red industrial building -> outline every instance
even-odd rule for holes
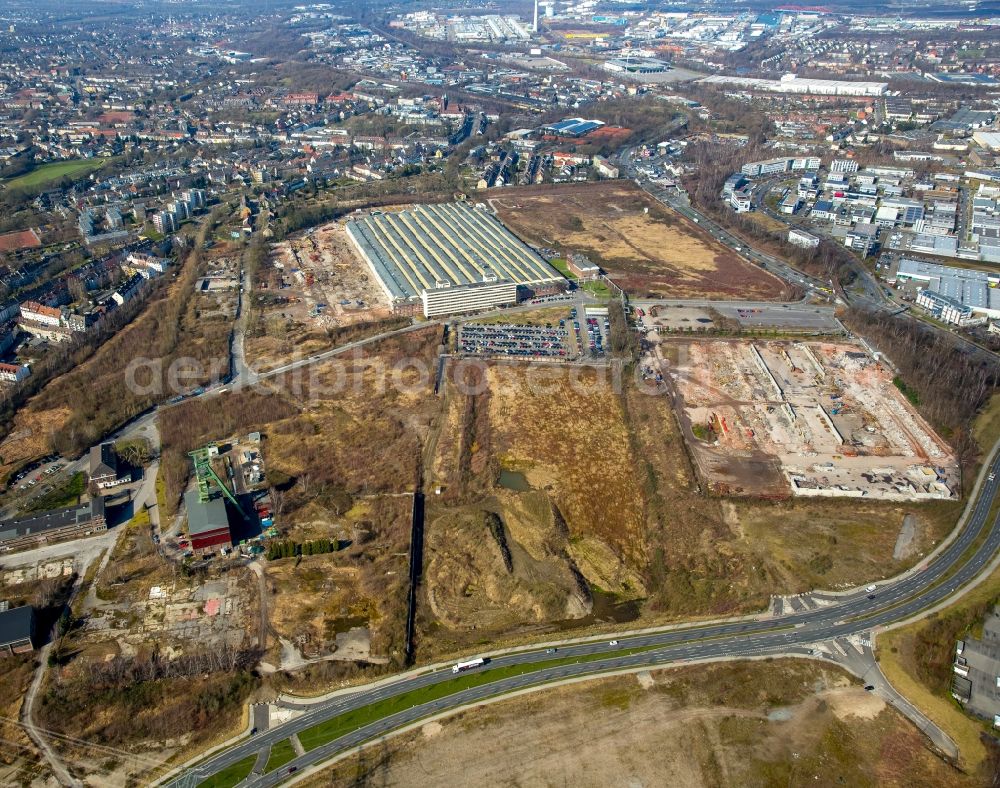
[[[197,490],[191,490],[185,494],[185,503],[188,519],[188,531],[192,550],[199,551],[219,547],[228,547],[232,545],[232,537],[224,499],[219,495],[206,501],[202,500]]]

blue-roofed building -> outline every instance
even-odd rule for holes
[[[575,137],[581,137],[605,125],[603,122],[596,120],[588,120],[581,118],[568,118],[553,124],[543,127],[543,130],[558,136]]]
[[[943,314],[949,317],[956,316],[966,323],[972,318],[964,316],[967,311],[979,317],[1000,318],[1000,273],[960,268],[905,258],[899,261],[895,277],[896,282],[911,282],[922,288],[916,302],[935,313],[945,310]],[[963,308],[955,312],[956,305]],[[954,319],[947,322],[958,322]],[[946,300],[941,301],[937,296]]]

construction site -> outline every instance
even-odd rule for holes
[[[379,286],[347,238],[343,222],[332,222],[295,235],[273,246],[268,259],[254,275],[254,310],[246,341],[247,356],[262,370],[285,363],[295,353],[308,355],[331,347],[335,342],[330,338],[356,325],[381,321],[392,316],[392,311]]]
[[[958,470],[953,453],[894,385],[891,373],[860,347],[844,343],[776,341],[694,341],[662,344],[656,350],[668,371],[682,428],[703,481],[714,492],[764,497],[809,496],[837,496],[902,501],[954,498],[958,483]]]

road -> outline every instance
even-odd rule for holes
[[[555,655],[542,649],[494,655],[486,667],[479,669],[481,685],[456,689],[437,699],[413,705],[336,738],[297,757],[279,771],[263,775],[251,775],[247,785],[272,786],[287,778],[291,766],[299,771],[368,740],[425,717],[532,686],[610,671],[663,666],[692,661],[810,652],[811,645],[867,632],[913,618],[948,600],[991,565],[1000,547],[1000,517],[989,523],[987,518],[1000,486],[1000,448],[995,446],[990,463],[981,475],[956,537],[915,570],[879,585],[873,599],[863,590],[838,597],[839,601],[828,606],[765,619],[743,619],[705,625],[695,625],[618,637],[614,647],[607,640],[561,645]],[[282,740],[350,710],[363,708],[387,698],[454,680],[450,669],[403,675],[397,680],[314,704],[300,717],[243,740],[176,778],[171,785],[195,783]]]

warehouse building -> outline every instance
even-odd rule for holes
[[[372,272],[394,309],[401,312],[422,305],[426,316],[475,311],[515,302],[521,294],[556,291],[565,281],[559,273],[509,231],[489,212],[461,202],[441,205],[419,205],[412,209],[391,213],[377,213],[348,223],[346,232]]]
[[[981,637],[958,641],[953,669],[952,695],[963,704],[968,711],[993,722],[994,727],[1000,727],[1000,612],[994,608],[983,623]]]
[[[780,80],[776,80],[720,75],[715,75],[703,78],[697,81],[704,83],[722,85],[731,85],[756,90],[772,92],[820,95],[847,96],[883,96],[888,88],[888,83],[880,82],[848,81],[798,78],[795,74],[785,74]]]
[[[11,551],[32,548],[44,544],[87,536],[107,530],[104,500],[101,496],[94,496],[91,501],[80,505],[54,510],[30,517],[0,522],[0,552]]]
[[[974,320],[972,314],[992,319],[1000,318],[1000,276],[995,272],[959,268],[905,258],[899,261],[895,276],[895,283],[912,283],[921,289],[922,296],[918,294],[917,303],[933,312],[944,310],[940,319],[963,326]],[[945,302],[935,296],[945,297]]]

